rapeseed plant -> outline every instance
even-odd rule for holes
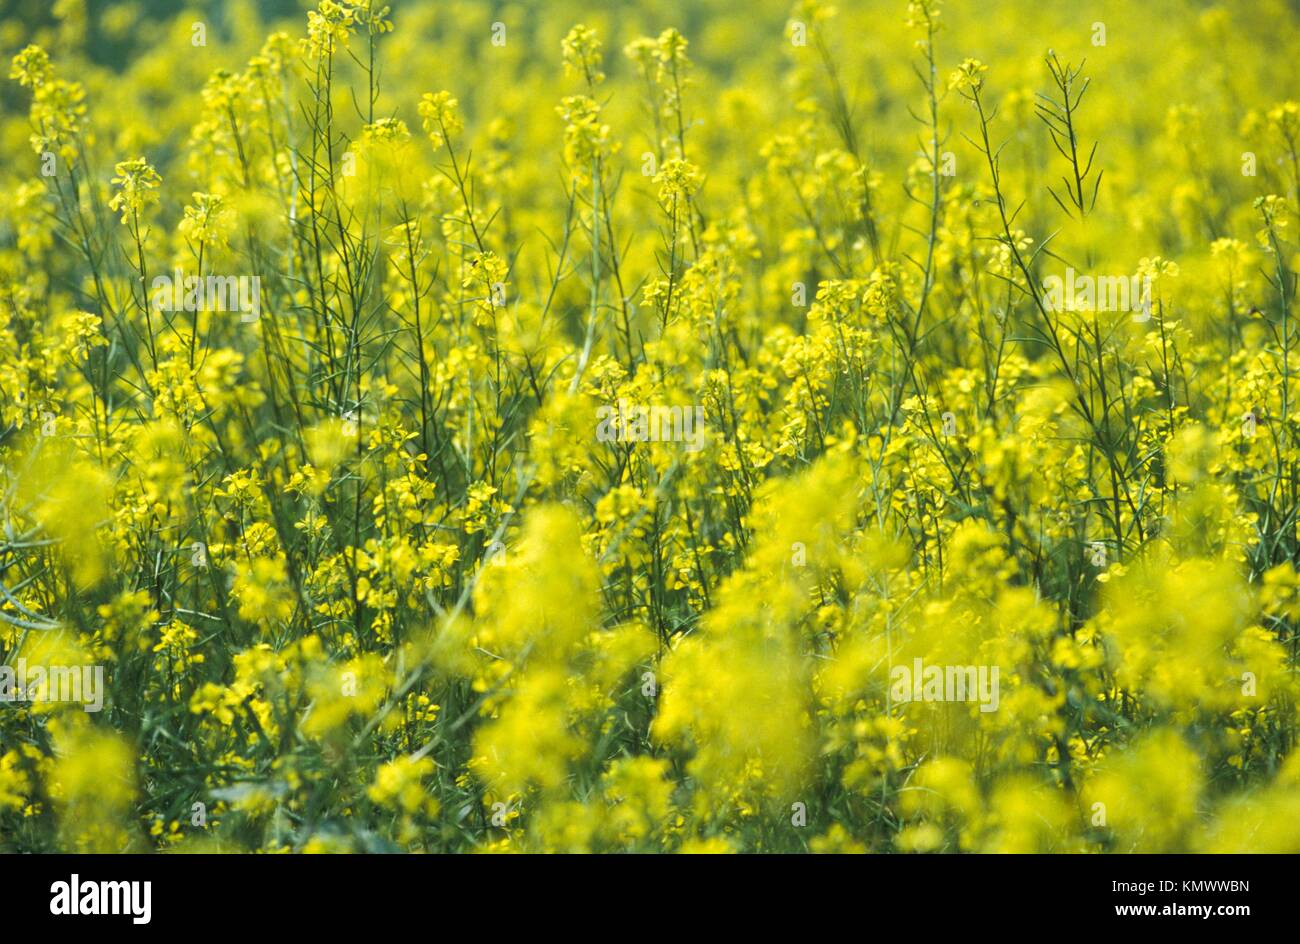
[[[0,102],[0,666],[104,667],[103,710],[41,697],[0,701],[0,847],[8,851],[1299,852],[1300,414],[1292,365],[1300,192],[1299,14],[1282,0],[1070,4],[757,0],[741,14],[722,3],[529,4],[232,1],[159,16],[153,4],[18,3],[0,18],[10,77]]]

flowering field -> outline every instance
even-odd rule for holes
[[[0,29],[0,371],[0,851],[1299,852],[1300,376],[1293,380],[1300,142],[1300,10],[1280,0],[798,2],[334,2],[194,3],[14,0]]]

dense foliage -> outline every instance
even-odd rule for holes
[[[1105,2],[732,3],[322,3],[277,23],[248,0],[156,17],[140,4],[61,1],[0,22],[11,82],[0,100],[0,653],[14,694],[22,666],[101,668],[103,709],[50,695],[53,677],[0,705],[0,848],[12,851],[186,849],[233,851],[1300,851],[1300,755],[1296,755],[1300,425],[1291,370],[1300,185],[1300,13],[1282,0]]]

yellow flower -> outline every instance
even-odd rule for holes
[[[601,44],[594,30],[579,23],[571,29],[561,42],[564,66],[566,74],[583,76],[590,86],[604,82],[605,76],[601,69],[602,63]]]
[[[422,127],[436,148],[447,142],[451,137],[464,129],[459,113],[457,100],[447,91],[441,91],[437,93],[424,93],[418,107],[418,112],[422,120]]]
[[[373,783],[366,791],[372,802],[382,805],[391,805],[408,814],[422,812],[430,816],[437,815],[438,805],[436,799],[427,794],[421,782],[431,774],[435,768],[434,762],[426,757],[417,759],[403,757],[380,766]]]
[[[960,93],[967,96],[977,94],[982,88],[984,81],[984,74],[988,71],[988,67],[977,59],[967,58],[954,70],[950,74],[948,84],[949,90],[956,90]]]
[[[111,182],[116,190],[108,205],[120,213],[122,222],[127,224],[139,216],[147,207],[158,203],[157,189],[161,184],[161,176],[143,157],[118,163],[115,167],[115,175]]]

